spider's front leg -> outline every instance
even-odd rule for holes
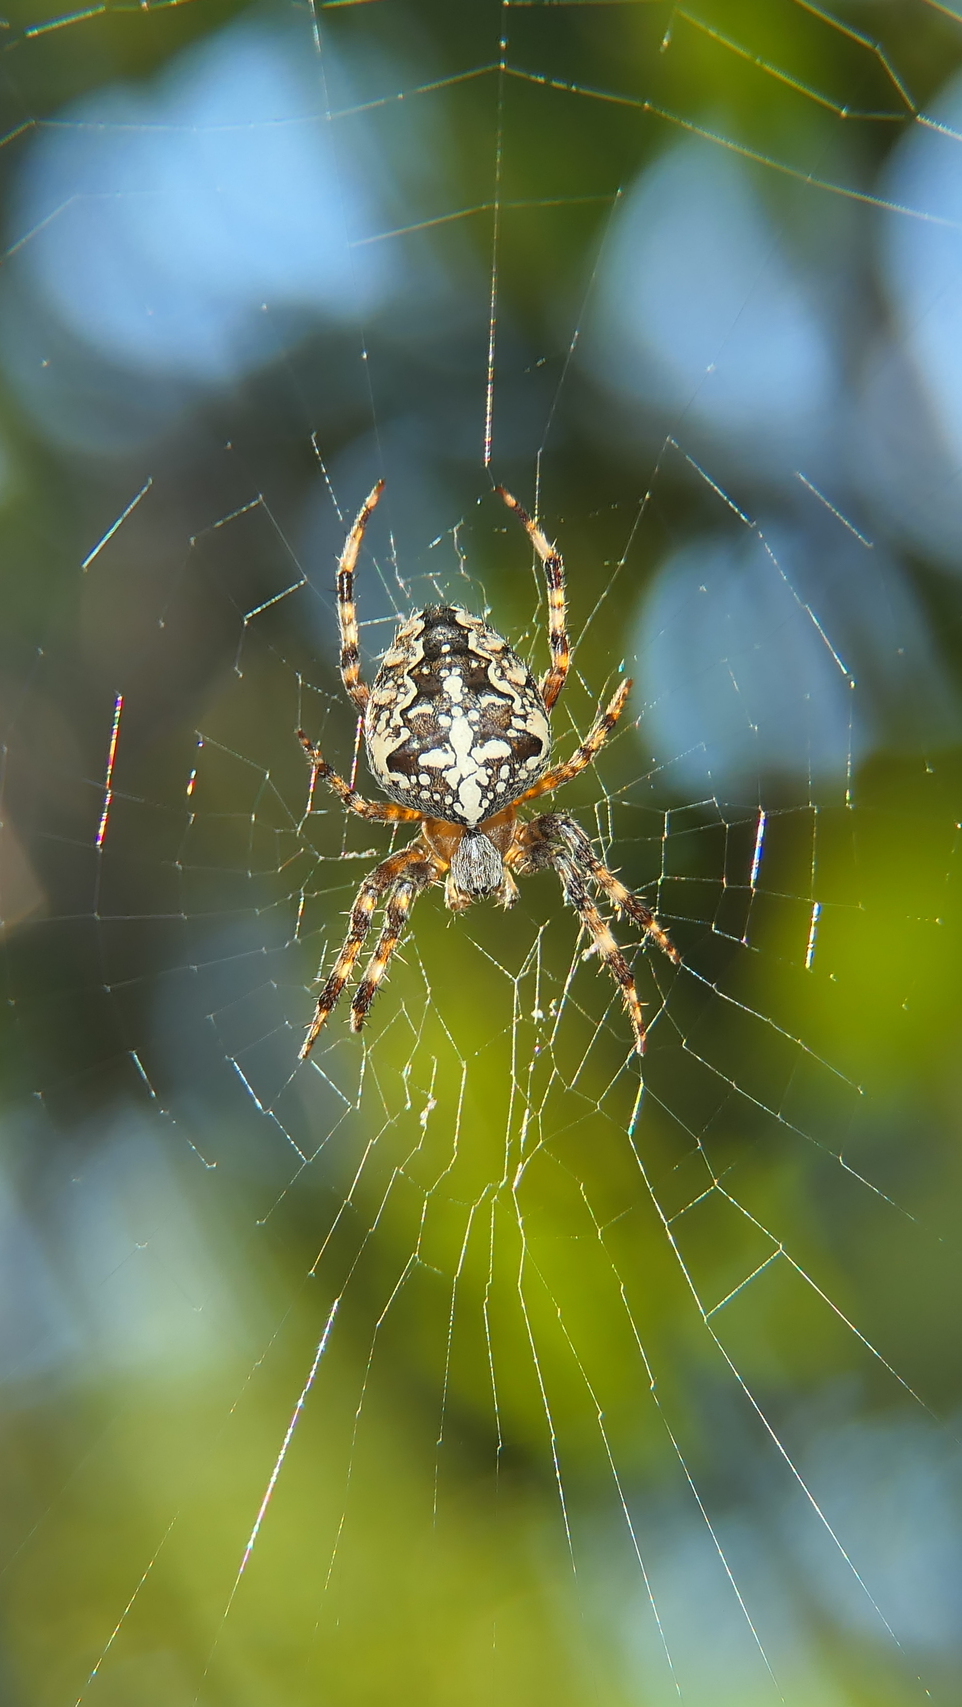
[[[579,823],[567,813],[546,814],[535,822],[541,833],[567,847],[572,859],[608,897],[619,915],[624,912],[650,936],[675,964],[681,964],[681,956],[668,935],[658,923],[654,913],[640,897],[626,887],[596,856],[589,839]]]
[[[628,889],[596,858],[587,836],[575,820],[564,814],[547,814],[521,827],[507,860],[523,876],[552,866],[558,873],[568,902],[574,906],[592,939],[592,945],[621,989],[622,997],[634,1028],[637,1052],[644,1055],[647,1035],[643,1014],[632,971],[610,929],[589,894],[588,883],[593,882],[606,893],[617,908],[624,911],[639,923],[677,964],[681,957],[644,903]]]
[[[397,948],[412,907],[419,894],[438,877],[438,867],[428,858],[419,865],[412,865],[395,883],[389,895],[385,909],[384,923],[377,946],[354,996],[351,1012],[351,1029],[356,1033],[362,1029],[383,977]]]
[[[328,1016],[336,1004],[351,974],[371,926],[373,915],[380,899],[403,879],[415,885],[414,894],[436,878],[436,863],[424,844],[419,840],[382,862],[360,886],[351,911],[349,928],[336,963],[318,999],[315,1014],[300,1054],[302,1060],[307,1058],[314,1046]],[[385,961],[389,960],[400,934],[398,928]],[[388,933],[386,925],[379,952]],[[404,910],[405,917],[410,905],[409,900]],[[373,998],[373,989],[364,1011]]]

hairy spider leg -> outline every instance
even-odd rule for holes
[[[635,1034],[637,1054],[644,1055],[646,1045],[646,1032],[642,1004],[638,996],[633,974],[608,925],[588,893],[583,876],[576,862],[564,849],[554,848],[551,860],[561,879],[566,899],[577,911],[583,925],[590,934],[596,952],[620,987],[624,1005],[631,1019]]]
[[[579,823],[567,814],[548,814],[533,822],[541,834],[562,839],[566,843],[579,866],[590,874],[591,879],[608,897],[617,910],[626,914],[645,931],[675,964],[681,964],[681,956],[668,935],[657,921],[653,912],[641,898],[623,884],[596,856],[587,835]]]
[[[336,1004],[349,978],[371,926],[374,911],[381,897],[404,875],[408,868],[427,863],[431,858],[419,840],[384,860],[364,881],[358,891],[351,911],[349,928],[336,963],[318,999],[315,1014],[299,1056],[302,1060],[308,1057],[330,1013]]]
[[[393,803],[369,802],[354,789],[324,760],[319,748],[314,745],[303,730],[297,730],[297,736],[304,749],[315,776],[321,777],[349,810],[364,818],[387,822],[423,822],[423,814],[414,809]]]
[[[566,607],[564,565],[561,555],[514,497],[501,485],[497,489],[508,508],[518,515],[526,530],[533,546],[544,566],[548,590],[549,639],[552,656],[552,665],[539,684],[546,708],[550,712],[559,697],[565,682],[570,662],[570,645],[566,625]]]
[[[680,956],[645,904],[629,890],[597,859],[581,826],[565,814],[547,814],[518,827],[515,841],[505,861],[523,877],[551,866],[559,874],[568,902],[574,906],[593,940],[593,946],[621,988],[623,999],[635,1030],[637,1053],[645,1053],[646,1027],[632,972],[608,925],[589,896],[587,882],[593,882],[608,895],[615,905],[631,915],[675,962],[680,964]]]
[[[360,510],[345,543],[338,565],[337,592],[341,641],[340,664],[341,677],[346,691],[360,711],[364,711],[368,703],[369,689],[361,680],[358,626],[354,598],[354,574],[356,562],[368,522],[382,495],[385,483],[381,479],[372,490]]]
[[[438,877],[439,871],[428,855],[420,867],[413,866],[395,884],[387,900],[383,927],[376,948],[353,998],[350,1023],[355,1034],[362,1029],[379,987],[402,936],[409,914],[418,895]]]
[[[570,759],[550,768],[540,779],[513,803],[516,807],[547,793],[552,792],[571,780],[592,763],[617,723],[633,684],[631,678],[625,678],[603,712],[599,713],[589,734]]]

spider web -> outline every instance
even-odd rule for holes
[[[7,1007],[3,1195],[7,1693],[22,1702],[520,1701],[894,1703],[957,1698],[962,1544],[957,1426],[959,829],[955,280],[959,271],[962,23],[953,5],[491,3],[460,14],[371,3],[250,12],[196,2],[8,20],[4,312],[6,590],[0,891]],[[553,721],[559,754],[570,752],[623,670],[637,683],[621,726],[592,771],[558,798],[672,933],[684,963],[676,970],[620,921],[651,1027],[642,1073],[620,1000],[549,873],[526,882],[511,914],[423,897],[361,1040],[337,1010],[306,1066],[296,1055],[358,882],[393,843],[309,789],[297,727],[372,794],[337,671],[333,562],[360,500],[378,476],[388,480],[357,574],[368,673],[401,616],[441,597],[486,614],[539,669],[548,662],[540,569],[490,485],[515,490],[566,554],[574,665]]]

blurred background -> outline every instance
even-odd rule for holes
[[[0,305],[0,910],[3,990],[0,1258],[1,1699],[21,1707],[524,1702],[826,1707],[958,1701],[962,1674],[960,842],[962,747],[962,12],[951,0],[700,0],[690,8],[640,0],[108,5],[54,15],[32,0],[4,19]],[[677,970],[620,923],[652,1028],[643,1076],[617,996],[549,872],[528,882],[511,917],[483,904],[456,918],[428,893],[360,1040],[337,1012],[306,1066],[296,1056],[358,882],[393,844],[309,789],[298,726],[371,787],[337,671],[336,558],[358,504],[379,477],[388,482],[358,569],[362,643],[369,673],[400,616],[442,597],[482,612],[540,669],[547,663],[543,586],[526,540],[492,491],[501,481],[539,515],[566,558],[575,666],[553,723],[569,752],[623,671],[636,680],[628,712],[597,766],[561,796],[624,879],[650,897],[684,957]]]

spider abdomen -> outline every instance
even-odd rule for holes
[[[384,792],[392,799],[436,817],[472,828],[518,798],[545,770],[550,752],[550,732],[544,700],[530,670],[501,636],[481,620],[457,606],[431,606],[401,626],[382,661],[370,695],[365,716],[365,735],[370,766]]]

